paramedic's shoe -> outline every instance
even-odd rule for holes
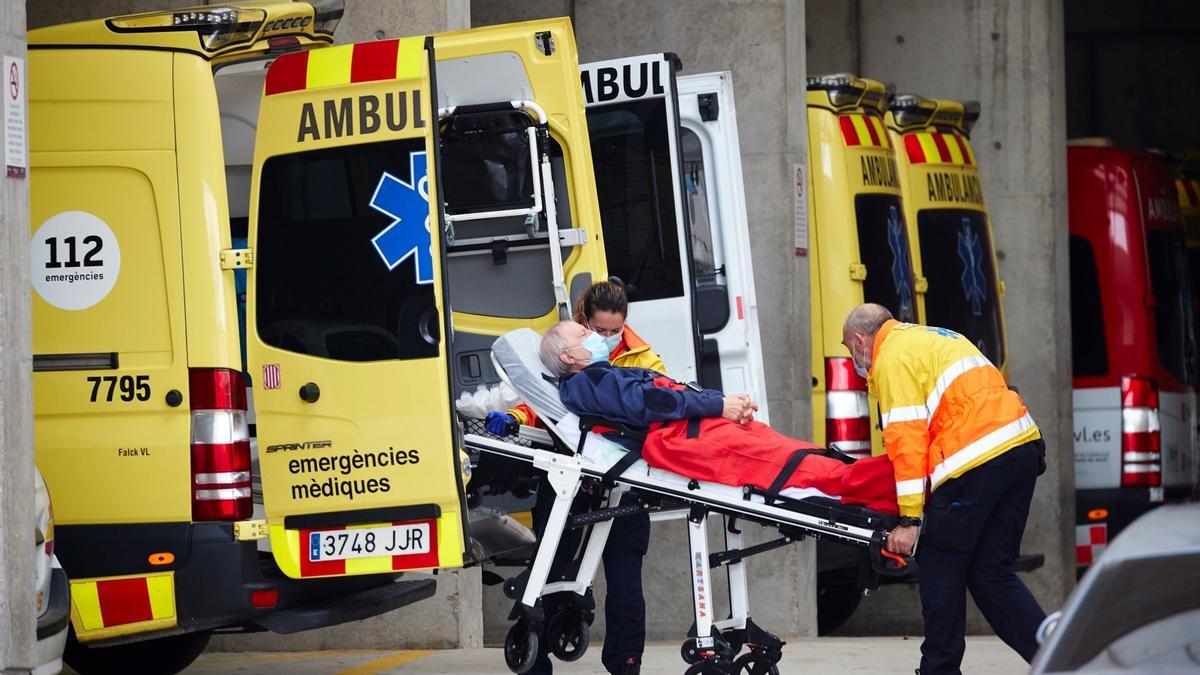
[[[631,656],[622,665],[620,672],[620,675],[640,675],[641,656]]]

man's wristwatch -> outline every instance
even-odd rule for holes
[[[898,525],[902,527],[909,527],[914,526],[919,527],[922,525],[922,521],[920,518],[904,516],[899,518]]]

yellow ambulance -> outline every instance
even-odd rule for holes
[[[868,399],[866,381],[858,376],[842,340],[841,327],[850,310],[866,301],[887,306],[900,321],[919,320],[919,277],[914,277],[909,238],[893,147],[883,123],[889,92],[883,83],[846,74],[809,77],[807,88],[809,151],[807,194],[809,221],[813,375],[814,443],[833,444],[849,455],[862,457],[882,448],[875,404]]]
[[[979,167],[968,137],[981,111],[978,103],[925,99],[912,95],[898,95],[893,98],[886,117],[891,142],[895,147],[904,199],[905,217],[915,252],[913,257],[915,273],[924,280],[923,323],[955,331],[969,338],[989,360],[1007,374],[1006,338],[1003,305],[1004,284],[999,277],[994,242],[980,179]]]
[[[544,327],[566,314],[571,294],[606,274],[573,35],[568,20],[549,20],[440,35],[332,47],[342,0],[230,3],[91,21],[30,31],[31,207],[36,455],[56,504],[58,554],[72,582],[72,635],[66,659],[80,673],[118,672],[132,662],[169,674],[191,663],[215,629],[293,632],[372,616],[432,595],[432,580],[395,580],[401,571],[458,567],[472,559],[454,397],[488,376],[490,339],[515,326]]]
[[[809,245],[811,292],[814,442],[835,446],[854,457],[865,457],[883,450],[877,406],[842,342],[842,324],[852,308],[866,301],[887,306],[897,318],[906,321],[919,320],[919,278],[914,276],[910,246],[893,147],[883,122],[890,91],[883,83],[846,74],[809,77],[807,87],[809,155],[805,184],[809,219]],[[821,543],[818,547],[818,633],[830,633],[850,618],[860,601],[857,555],[842,546]]]

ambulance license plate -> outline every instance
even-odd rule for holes
[[[430,552],[430,522],[400,525],[313,532],[309,533],[308,552],[310,562],[314,562],[371,557],[426,554]]]

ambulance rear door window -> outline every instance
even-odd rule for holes
[[[855,197],[855,203],[860,261],[867,267],[867,277],[863,284],[864,301],[886,306],[899,321],[916,322],[913,275],[909,243],[899,196],[882,194],[861,194]]]
[[[255,273],[257,286],[256,323],[260,339],[271,346],[316,357],[355,362],[434,357],[437,353],[435,298],[431,270],[417,270],[418,254],[410,255],[391,269],[372,240],[397,220],[370,205],[385,173],[411,186],[414,167],[423,167],[423,140],[411,139],[327,149],[274,157],[264,163],[260,188]],[[420,215],[420,202],[412,210]]]
[[[1093,249],[1089,241],[1082,236],[1071,236],[1069,244],[1072,335],[1072,355],[1073,375],[1078,377],[1101,376],[1107,373],[1108,369],[1103,311],[1097,266]]]
[[[969,338],[992,363],[999,365],[1004,362],[999,299],[986,213],[965,209],[927,209],[919,212],[917,217],[919,246],[923,270],[929,286],[925,296],[926,324],[952,329]]]
[[[672,183],[672,171],[665,99],[657,98],[625,102],[589,109],[587,116],[609,273],[626,282],[629,299],[634,302],[684,296],[684,286]]]
[[[1159,358],[1168,371],[1185,384],[1195,383],[1196,377],[1197,357],[1194,331],[1190,276],[1181,232],[1177,230],[1153,229],[1147,233],[1151,285],[1155,300],[1155,313]]]

